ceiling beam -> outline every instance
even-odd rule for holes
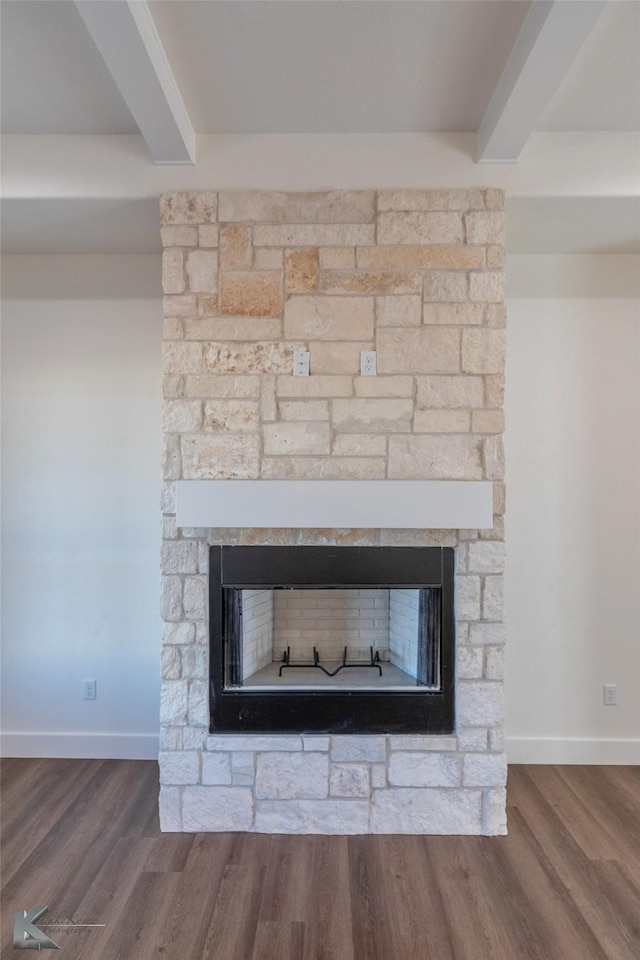
[[[195,133],[146,0],[76,0],[76,6],[136,122],[156,164],[195,164]]]
[[[517,161],[544,110],[606,5],[605,0],[533,0],[488,106],[477,134],[477,159],[479,163],[505,163]]]

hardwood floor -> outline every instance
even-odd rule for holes
[[[362,837],[284,836],[236,834],[160,834],[157,819],[157,766],[144,761],[14,760],[2,762],[2,958],[19,957],[11,943],[14,911],[49,905],[40,925],[70,920],[104,927],[46,929],[69,960],[420,960],[637,960],[640,956],[640,767],[511,766],[508,787],[509,837],[494,838],[373,836]]]

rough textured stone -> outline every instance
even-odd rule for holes
[[[184,292],[186,285],[184,274],[184,259],[182,250],[175,248],[168,248],[163,252],[162,263],[162,278],[163,292],[166,294],[180,294]]]
[[[278,397],[289,398],[318,397],[316,398],[345,397],[353,396],[353,382],[351,376],[312,375],[308,377],[278,376],[276,383],[276,393]]]
[[[389,744],[391,751],[436,751],[441,752],[457,750],[457,741],[455,736],[408,735],[389,736]]]
[[[204,364],[207,371],[223,373],[287,373],[293,368],[293,358],[295,350],[305,348],[305,343],[263,342],[247,343],[213,342],[205,345],[204,356]]]
[[[253,818],[253,801],[251,789],[243,787],[213,786],[194,786],[185,788],[182,801],[183,821],[184,832],[213,832],[246,831],[251,829]]]
[[[494,409],[502,409],[504,406],[505,390],[505,379],[504,375],[489,375],[485,377],[485,401],[487,408]]]
[[[382,374],[433,373],[455,373],[459,371],[460,361],[460,331],[452,328],[438,327],[423,327],[402,329],[388,328],[379,329],[376,335],[378,372]]]
[[[198,557],[197,543],[181,540],[162,542],[161,557],[161,569],[164,574],[192,574],[197,573]]]
[[[319,422],[309,423],[290,422],[284,423],[264,424],[263,429],[263,440],[264,452],[265,456],[300,455],[317,455],[328,454],[330,449],[330,432],[328,423]]]
[[[282,322],[280,318],[240,317],[219,317],[201,316],[183,320],[186,340],[234,340],[238,341],[257,340],[276,340],[282,338]]]
[[[500,303],[504,302],[505,288],[504,272],[500,271],[486,271],[488,272],[477,273],[471,272],[469,279],[469,299],[473,301],[493,303]]]
[[[469,572],[483,574],[487,573],[492,574],[504,572],[505,564],[506,551],[504,542],[485,541],[469,544],[468,549],[468,568]]]
[[[434,788],[427,790],[415,788],[391,788],[373,791],[371,810],[371,833],[384,833],[448,835],[454,834],[467,835],[480,833],[482,827],[481,790],[444,789]]]
[[[250,226],[232,224],[222,227],[220,242],[220,269],[245,269],[250,267],[252,263],[252,234]]]
[[[255,755],[250,752],[241,752],[232,754],[231,763],[231,767],[232,781],[234,785],[247,786],[253,786],[255,782]]]
[[[483,442],[483,460],[486,479],[495,479],[499,480],[503,479],[505,466],[504,457],[504,448],[501,435],[487,438]]]
[[[187,722],[192,727],[200,727],[204,729],[209,720],[208,684],[205,681],[193,680],[189,682],[188,697],[188,705]]]
[[[458,303],[436,303],[425,303],[423,311],[423,323],[428,324],[461,325],[459,326],[481,325],[485,317],[485,308],[484,304]]]
[[[207,400],[204,405],[204,430],[215,432],[257,432],[259,425],[259,407],[257,402],[246,400]]]
[[[456,577],[455,586],[455,601],[456,617],[460,620],[467,620],[471,621],[478,620],[480,616],[481,584],[480,578],[476,576],[467,575]]]
[[[468,432],[470,428],[470,414],[463,410],[416,410],[413,427],[415,433],[442,433],[451,434]]]
[[[281,753],[260,753],[257,758],[255,792],[256,798],[278,800],[325,798],[328,794],[328,756],[324,753]]]
[[[232,783],[230,758],[228,754],[216,753],[204,753],[202,759],[202,783],[206,785],[228,785]]]
[[[161,582],[161,614],[164,620],[169,621],[177,622],[181,621],[183,617],[182,598],[182,582],[178,576],[163,576]]]
[[[163,369],[166,374],[177,373],[181,374],[200,373],[202,369],[202,344],[194,342],[188,342],[168,341],[163,344],[162,350],[163,354]]]
[[[319,259],[321,269],[355,269],[356,264],[354,247],[328,247],[319,249]]]
[[[219,196],[220,212],[219,219],[223,221],[250,221],[276,223],[322,224],[372,222],[374,218],[374,191],[333,191],[306,193],[267,191],[243,191],[222,191]]]
[[[296,296],[286,302],[284,315],[285,336],[290,339],[357,340],[372,340],[374,327],[374,317],[373,298],[366,297]]]
[[[191,621],[204,620],[207,618],[207,585],[204,577],[187,576],[184,581],[183,596],[183,604],[186,619]]]
[[[181,785],[199,783],[200,755],[197,751],[168,751],[159,753],[160,782],[164,784],[176,784]]]
[[[331,761],[351,761],[384,762],[386,758],[386,740],[384,736],[352,736],[348,737],[334,736],[331,739]]]
[[[501,212],[470,212],[464,216],[467,244],[491,244],[504,245],[505,239],[505,215]]]
[[[311,341],[309,345],[311,370],[314,375],[333,374],[355,374],[360,372],[360,354],[362,350],[373,350],[373,341]]]
[[[222,273],[219,281],[220,291],[220,314],[251,316],[279,316],[282,311],[282,278],[280,272],[270,271],[242,271]]]
[[[170,433],[193,432],[199,430],[202,424],[202,404],[197,400],[168,400],[164,402],[163,413],[163,429]]]
[[[424,302],[463,302],[469,300],[467,274],[458,272],[434,272],[425,276],[424,287]]]
[[[484,674],[487,679],[494,680],[504,680],[505,659],[504,647],[487,647],[485,650],[486,661]]]
[[[263,833],[300,834],[345,834],[350,835],[365,834],[369,832],[369,805],[367,800],[328,799],[324,800],[257,800],[254,831]]]
[[[349,271],[331,271],[322,271],[320,278],[320,291],[329,294],[406,294],[418,293],[422,291],[422,275],[418,273],[402,272],[364,272],[356,273]]]
[[[434,190],[383,190],[378,193],[378,210],[383,211],[426,211],[480,209],[485,209],[485,200],[481,190],[455,190],[436,189]]]
[[[179,622],[170,622],[164,624],[162,640],[164,644],[176,644],[183,645],[193,643],[195,639],[195,627],[193,623]]]
[[[275,393],[275,376],[271,375],[266,375],[261,377],[260,384],[260,416],[263,422],[274,421],[277,417],[277,403]]]
[[[160,790],[159,801],[160,828],[162,832],[182,832],[181,794],[177,787],[167,786],[161,786]]]
[[[471,752],[485,752],[487,749],[489,731],[483,727],[463,727],[458,725],[458,736],[459,748],[462,753]]]
[[[256,376],[209,375],[195,376],[186,376],[184,387],[185,395],[189,397],[211,398],[257,399],[260,393],[260,378]]]
[[[332,425],[336,431],[346,433],[387,433],[410,432],[413,413],[413,402],[407,399],[355,399],[337,399],[333,401]]]
[[[481,623],[471,623],[469,638],[471,644],[488,645],[500,645],[505,643],[506,639],[506,629],[504,623],[500,622]]]
[[[163,458],[162,469],[164,480],[175,480],[180,478],[181,472],[181,459],[179,439],[176,435],[167,434],[164,438],[163,443]]]
[[[264,459],[262,475],[263,479],[308,479],[341,480],[381,479],[385,478],[386,462],[384,458],[334,457],[305,457],[299,458],[289,457]]]
[[[303,743],[303,750],[312,752],[317,751],[324,752],[328,752],[329,748],[329,737],[322,735],[307,735],[302,737]]]
[[[472,416],[472,429],[474,433],[492,434],[503,433],[505,428],[505,420],[503,410],[474,410]]]
[[[484,251],[480,248],[472,248],[461,246],[412,246],[361,247],[357,248],[357,261],[359,269],[398,270],[453,270],[480,269],[485,266]]]
[[[368,798],[370,789],[369,780],[369,769],[368,765],[344,764],[332,764],[330,772],[329,791],[331,796],[340,797],[357,797]]]
[[[258,478],[260,448],[259,439],[254,436],[232,435],[205,435],[183,436],[181,443],[184,479],[254,479]]]
[[[506,799],[506,791],[503,787],[485,791],[485,795],[483,809],[483,831],[487,836],[507,835]]]
[[[193,247],[198,245],[198,227],[189,225],[171,225],[161,227],[161,237],[163,247]]]
[[[393,752],[390,758],[388,772],[388,778],[391,786],[422,787],[450,787],[459,786],[461,782],[461,762],[456,753],[443,753]]]
[[[294,752],[302,750],[302,742],[300,736],[292,735],[247,735],[241,734],[221,735],[217,734],[207,738],[206,749],[210,751],[235,752],[242,751],[268,752],[272,751],[285,752]]]
[[[472,436],[456,435],[448,437],[423,435],[410,436],[394,435],[389,438],[389,479],[434,479],[473,480],[482,479],[482,471],[479,444]]]
[[[279,408],[280,418],[285,421],[321,421],[329,419],[329,407],[327,401],[323,400],[312,400],[290,401],[281,400],[279,404]]]
[[[174,646],[163,646],[161,653],[161,676],[163,680],[169,680],[180,679],[181,671],[181,660],[179,650]]]
[[[391,213],[381,213],[378,218],[378,229],[377,238],[379,244],[458,244],[463,242],[462,218],[458,213],[444,212],[419,212],[401,213],[393,212]]]
[[[203,248],[214,248],[218,247],[219,239],[219,232],[217,224],[203,224],[198,227],[198,245]]]
[[[300,294],[316,290],[318,282],[318,250],[314,248],[307,249],[303,248],[286,251],[285,256],[285,278],[287,291],[290,295],[296,293]]]
[[[502,575],[485,577],[484,582],[482,609],[482,615],[484,620],[495,621],[501,621],[503,618],[504,604],[504,583]]]
[[[160,705],[160,722],[170,726],[185,725],[187,718],[187,702],[188,686],[186,681],[180,680],[167,680],[162,683]]]
[[[389,326],[396,326],[403,327],[420,325],[422,316],[422,300],[420,296],[385,296],[376,298],[376,323],[378,327]]]
[[[332,447],[332,452],[334,456],[357,456],[361,457],[374,456],[380,457],[386,455],[386,439],[384,435],[377,434],[340,434],[335,437]]]
[[[457,674],[460,679],[481,679],[483,675],[483,652],[481,647],[474,647],[458,646],[457,657]]]
[[[501,682],[484,681],[460,681],[458,688],[458,721],[461,726],[477,726],[490,727],[502,723],[504,718],[504,707],[503,688]]]
[[[195,295],[187,294],[182,295],[168,295],[163,297],[163,311],[165,319],[177,318],[181,319],[196,315],[197,310],[197,299]]]
[[[354,389],[357,397],[376,397],[403,398],[412,397],[414,392],[414,379],[409,376],[392,376],[363,377],[355,377],[354,382]]]
[[[215,221],[217,217],[217,193],[208,191],[179,191],[163,193],[160,198],[160,218],[162,224],[170,224],[209,223]]]
[[[204,250],[196,250],[188,253],[186,259],[186,271],[190,292],[215,293],[217,286],[217,253]]]
[[[465,755],[464,762],[464,785],[473,787],[477,786],[498,787],[506,785],[507,775],[507,762],[504,754],[478,754]]]
[[[292,224],[280,225],[258,224],[254,229],[254,242],[256,246],[281,246],[285,247],[298,246],[308,247],[315,246],[350,246],[374,243],[374,224]]]
[[[503,330],[486,328],[476,329],[467,328],[462,331],[462,368],[466,373],[487,374],[501,374],[504,368],[506,348],[505,334]]]

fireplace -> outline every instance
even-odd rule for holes
[[[442,547],[344,547],[212,546],[209,566],[210,732],[275,733],[452,734],[454,730],[454,550]]]

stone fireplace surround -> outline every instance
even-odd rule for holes
[[[163,830],[352,833],[500,834],[506,832],[503,730],[503,643],[504,491],[502,450],[504,371],[504,196],[501,191],[474,189],[426,191],[342,191],[308,194],[264,192],[174,192],[161,197],[165,307],[162,593],[161,820]],[[457,727],[453,736],[218,735],[209,733],[207,570],[209,544],[450,545],[456,549]],[[493,483],[494,521],[491,530],[178,528],[175,518],[175,480],[317,480],[488,480]],[[304,348],[311,353],[311,377],[291,377],[293,350]],[[378,377],[359,377],[359,352],[377,350]]]

